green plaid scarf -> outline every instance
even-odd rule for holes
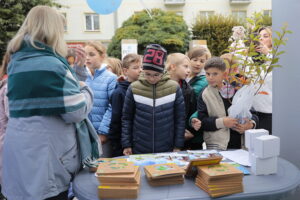
[[[54,53],[52,48],[39,42],[35,42],[35,45],[42,49],[39,49],[32,47],[28,40],[25,39],[19,51],[12,55],[12,59],[9,64],[8,71],[9,76],[8,81],[8,92],[10,116],[16,118],[23,117],[40,116],[59,115],[75,111],[85,106],[86,104],[84,95],[80,91],[80,87],[74,72],[67,62],[66,59]],[[82,162],[84,166],[93,166],[96,159],[100,157],[101,149],[98,137],[93,127],[87,118],[81,122],[75,124],[78,143],[80,147]]]

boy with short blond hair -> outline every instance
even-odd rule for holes
[[[196,100],[195,95],[193,89],[185,80],[188,76],[190,72],[190,65],[191,65],[189,57],[181,53],[172,53],[174,54],[170,54],[167,58],[166,65],[167,70],[170,75],[170,78],[175,81],[179,84],[182,91],[184,97],[185,107],[185,149],[190,149],[190,139],[194,137],[195,131],[194,129],[189,126],[189,119],[192,114],[196,111]]]
[[[175,81],[171,80],[168,74],[164,73],[165,61],[167,53],[164,48],[157,44],[151,44],[146,47],[145,53],[143,59],[143,69],[144,73],[139,77],[139,80],[131,84],[127,91],[124,104],[122,120],[122,145],[124,149],[124,155],[147,153],[153,153],[175,151],[179,151],[184,145],[185,116],[184,101],[181,89]]]
[[[138,79],[140,74],[142,70],[142,60],[140,55],[134,54],[128,54],[123,58],[122,63],[122,67],[123,73],[125,77],[122,76],[118,78],[118,81],[115,89],[112,95],[111,99],[112,111],[112,115],[109,133],[109,138],[111,142],[112,150],[112,156],[114,157],[123,155],[123,151],[121,143],[122,121],[121,122],[123,106],[125,98],[126,92],[130,84]]]

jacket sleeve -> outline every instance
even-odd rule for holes
[[[111,120],[112,111],[112,107],[110,101],[111,101],[111,97],[116,85],[116,78],[114,75],[109,81],[107,89],[108,91],[108,106],[100,124],[99,128],[97,132],[99,133],[97,134],[102,134],[107,135],[109,132],[109,128]]]
[[[207,107],[204,101],[203,102],[202,94],[204,90],[199,94],[197,104],[198,119],[201,120],[201,129],[204,131],[215,131],[219,129],[216,126],[216,121],[217,117],[209,117]]]
[[[129,87],[126,93],[125,99],[123,107],[122,118],[122,129],[121,138],[122,146],[123,148],[132,147],[132,139],[133,123],[135,112],[135,103],[132,92],[131,87]]]
[[[253,129],[256,129],[254,128],[258,127],[259,121],[259,117],[255,114],[254,110],[250,110],[250,111],[252,115],[251,119],[255,124]]]
[[[112,140],[120,140],[122,128],[122,123],[121,119],[122,115],[122,110],[124,102],[124,97],[121,93],[116,90],[113,93],[111,98],[112,112],[111,120],[109,132],[109,138]]]
[[[196,96],[193,90],[191,90],[190,99],[189,105],[190,103],[188,114],[186,121],[186,128],[190,131],[196,131],[192,128],[191,124],[191,121],[192,117],[197,110],[197,105]],[[198,118],[197,115],[196,118]]]
[[[84,86],[80,88],[81,94],[79,95],[84,95],[86,100],[86,105],[79,109],[75,111],[66,113],[61,115],[61,116],[66,123],[76,123],[81,122],[83,119],[87,118],[92,108],[93,104],[93,94],[91,90],[88,86]]]
[[[79,81],[86,81],[86,80],[88,76],[89,75],[87,70],[85,66],[83,67],[79,67],[81,66],[74,65],[74,66],[73,68]]]
[[[174,117],[175,117],[174,121],[175,125],[174,130],[174,147],[177,148],[182,148],[184,145],[184,141],[185,123],[185,107],[183,95],[179,86],[177,87],[174,111]]]
[[[189,126],[192,127],[192,119],[194,118],[198,118],[198,111],[195,112],[190,116],[189,121]]]

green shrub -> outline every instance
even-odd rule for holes
[[[143,54],[144,49],[148,44],[155,43],[162,45],[169,53],[176,52],[180,52],[185,53],[188,49],[190,38],[190,33],[186,24],[182,16],[177,15],[173,12],[166,12],[159,9],[151,9],[152,20],[145,10],[140,12],[133,15],[127,20],[123,24],[116,32],[112,39],[112,41],[108,47],[108,54],[114,57],[121,58],[121,39],[137,39],[138,43],[138,53]]]
[[[268,16],[264,16],[262,17],[263,21],[262,24],[265,26],[272,26],[272,17]]]
[[[25,17],[31,8],[37,5],[46,5],[58,7],[59,7],[63,6],[53,0],[0,0],[0,55],[0,60],[4,54],[6,50],[7,43],[11,40],[18,30],[22,24]]]
[[[232,34],[232,28],[235,26],[243,26],[245,27],[243,23],[239,22],[238,19],[235,18],[231,16],[216,15],[212,15],[207,18],[205,17],[199,17],[196,21],[195,23],[192,27],[193,39],[196,40],[207,40],[207,44],[209,49],[214,56],[220,56],[223,52],[229,45],[230,44],[229,39]]]

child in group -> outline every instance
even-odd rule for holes
[[[190,148],[189,143],[190,145],[189,140],[193,138],[195,133],[194,134],[195,130],[189,126],[189,119],[192,114],[196,111],[196,100],[193,89],[185,80],[188,76],[190,72],[190,61],[189,57],[181,53],[174,53],[172,54],[171,54],[167,57],[166,66],[171,79],[179,83],[180,86],[184,97],[185,107],[185,149],[189,149]]]
[[[122,146],[124,149],[124,155],[147,153],[151,153],[175,151],[179,151],[184,145],[185,116],[184,99],[180,88],[176,82],[170,79],[169,75],[164,73],[165,61],[167,53],[164,48],[157,44],[149,44],[146,48],[143,60],[143,69],[144,73],[139,77],[139,80],[131,84],[127,91],[124,104],[122,120]]]
[[[222,58],[214,57],[207,61],[204,68],[206,72],[206,77],[209,85],[200,93],[197,103],[198,116],[202,123],[202,128],[204,132],[204,140],[208,149],[215,149],[226,150],[227,148],[232,149],[237,149],[241,148],[241,136],[246,130],[254,128],[256,124],[255,120],[245,119],[247,123],[239,124],[237,119],[232,118],[228,117],[228,113],[227,111],[231,104],[232,97],[230,98],[227,96],[224,97],[222,92],[223,82],[227,76],[226,65]],[[256,120],[255,115],[251,118]]]
[[[200,46],[201,47],[196,47],[190,50],[187,54],[191,61],[191,72],[189,75],[187,79],[187,82],[191,85],[194,90],[196,96],[196,100],[198,98],[199,94],[202,90],[203,88],[207,86],[207,81],[205,76],[206,75],[202,73],[205,63],[211,56],[210,50],[204,47]]]
[[[123,75],[122,67],[122,63],[121,60],[117,59],[118,58],[108,57],[105,62],[106,62],[107,66],[106,65],[107,70],[111,71],[113,73],[119,77]]]
[[[140,55],[134,54],[128,54],[123,58],[122,65],[123,72],[126,77],[119,77],[117,85],[112,95],[111,100],[112,110],[112,114],[109,133],[108,136],[111,142],[112,150],[112,156],[114,157],[123,155],[123,151],[121,143],[122,121],[121,122],[123,106],[125,98],[126,92],[130,84],[138,79],[140,74],[142,70],[142,59]]]
[[[205,63],[211,56],[209,49],[201,46],[200,47],[196,47],[191,49],[187,54],[191,61],[191,72],[187,80],[194,90],[196,101],[198,97],[200,92],[207,86],[207,81],[205,75],[204,73],[203,75],[203,70]],[[192,120],[193,126],[196,126],[201,130],[194,132],[194,136],[195,137],[190,140],[190,145],[191,149],[202,149],[203,139],[203,133],[201,129],[200,129],[201,125],[201,121],[196,121]],[[195,113],[192,115],[197,117],[197,113]]]
[[[94,102],[92,110],[88,116],[97,132],[102,144],[103,152],[103,157],[111,157],[111,147],[107,138],[107,136],[109,133],[109,127],[111,120],[111,105],[109,101],[115,88],[117,76],[111,72],[107,70],[106,66],[102,67],[101,66],[103,62],[106,57],[106,49],[100,42],[96,41],[93,41],[86,43],[85,47],[86,57],[86,64],[92,75],[88,77],[86,81],[87,85],[93,90],[94,94]]]

